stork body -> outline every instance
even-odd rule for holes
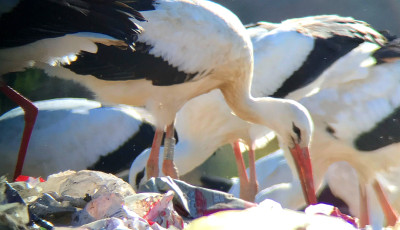
[[[357,172],[360,181],[362,201],[360,215],[362,226],[368,224],[367,198],[365,185],[373,183],[389,224],[393,225],[396,221],[398,215],[388,206],[383,193],[379,191],[379,183],[374,179],[378,172],[387,170],[391,167],[398,167],[397,147],[398,139],[398,87],[399,79],[397,75],[399,69],[398,58],[399,54],[398,41],[387,42],[385,38],[375,32],[367,34],[365,40],[356,35],[355,41],[363,41],[349,47],[348,51],[341,54],[340,58],[320,71],[316,80],[311,84],[287,95],[293,96],[310,111],[316,126],[312,147],[313,153],[312,159],[313,169],[316,173],[315,180],[317,187],[321,184],[323,177],[330,164],[337,161],[345,161],[351,164]],[[309,92],[306,97],[299,98],[296,92],[305,92]],[[260,23],[259,25],[266,28],[274,27],[274,24],[266,24]],[[347,34],[352,30],[339,30],[339,34]],[[316,34],[321,34],[326,34],[327,30],[319,30]],[[292,22],[301,24],[303,22],[297,19]],[[312,57],[312,51],[308,57]],[[359,24],[356,28],[360,28]]]
[[[330,164],[337,161],[346,161],[356,170],[359,179],[361,192],[366,193],[366,185],[373,183],[378,172],[387,171],[392,167],[398,167],[399,163],[398,157],[399,127],[398,119],[399,102],[398,98],[400,82],[397,74],[400,70],[400,63],[397,59],[399,54],[398,50],[399,44],[396,40],[382,47],[371,44],[366,44],[353,51],[336,66],[333,66],[324,73],[325,83],[319,92],[309,97],[304,98],[299,101],[311,111],[313,119],[318,126],[315,135],[316,140],[312,147],[315,153],[313,157],[314,169],[322,174],[316,176],[317,184]],[[363,208],[360,215],[362,219],[368,217],[366,197],[360,203]],[[345,76],[339,79],[333,76],[338,74]],[[387,220],[393,225],[395,220]],[[349,62],[355,65],[348,66]]]
[[[399,163],[397,155],[398,151],[398,104],[399,80],[398,76],[399,66],[398,56],[399,44],[397,39],[382,46],[372,43],[363,43],[325,70],[319,78],[321,79],[318,90],[299,100],[310,112],[316,127],[312,145],[312,161],[316,185],[318,189],[330,165],[339,161],[344,161],[350,164],[355,170],[357,181],[353,180],[350,195],[355,191],[360,192],[358,196],[361,200],[357,202],[353,201],[349,206],[353,210],[353,214],[360,218],[363,226],[369,224],[369,218],[373,218],[376,226],[375,212],[381,208],[368,205],[368,201],[373,201],[376,206],[376,199],[368,196],[377,197],[390,226],[396,222],[397,213],[384,198],[385,194],[379,188],[379,173],[386,171],[390,172],[391,168],[397,168]],[[344,201],[355,200],[354,196],[348,197],[342,196]],[[258,199],[268,192],[264,191],[257,195]],[[372,209],[373,213],[369,213],[368,208]],[[333,188],[334,193],[340,194]],[[298,191],[300,186],[296,185]],[[376,194],[371,194],[372,190]],[[357,213],[353,209],[358,209]]]
[[[39,110],[39,114],[27,152],[26,163],[23,171],[24,175],[46,177],[51,174],[66,170],[80,170],[89,168],[112,173],[116,173],[129,166],[137,154],[145,148],[150,147],[154,132],[152,125],[148,120],[147,112],[142,109],[125,106],[116,106],[112,107],[102,106],[99,102],[83,99],[67,98],[42,101],[33,103]],[[19,138],[22,134],[24,121],[22,108],[16,108],[0,117],[0,128],[2,135],[0,139],[1,150],[0,154],[1,158],[0,175],[11,175],[19,146]]]

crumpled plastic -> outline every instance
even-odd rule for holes
[[[25,202],[19,194],[7,181],[5,177],[1,177],[0,180],[0,229],[27,229],[28,225],[30,229],[40,228],[43,229],[51,229],[54,227],[46,221],[41,219],[32,213]]]
[[[47,181],[40,183],[36,180],[26,180],[26,182],[17,182],[12,184],[18,191],[29,205],[29,211],[36,216],[47,220],[58,226],[68,226],[73,223],[72,218],[76,217],[77,213],[87,206],[88,202],[97,198],[106,196],[110,194],[121,197],[125,196],[134,195],[135,193],[131,186],[121,179],[111,174],[100,172],[87,170],[77,171],[67,171],[49,176]],[[121,203],[115,205],[121,206]],[[105,207],[101,205],[97,207]],[[85,224],[90,223],[85,221]],[[96,220],[95,217],[92,221]]]
[[[165,228],[171,228],[171,226],[177,229],[184,229],[184,222],[177,212],[173,209],[173,205],[172,201],[174,197],[174,191],[169,191],[164,194],[158,201],[154,202],[149,202],[145,203],[149,209],[143,217],[152,223],[156,222],[161,226]]]
[[[236,198],[230,194],[218,191],[203,188],[194,186],[179,180],[176,180],[169,177],[159,177],[157,178],[152,178],[139,188],[138,192],[151,192],[164,193],[171,190],[174,191],[174,197],[173,202],[175,210],[182,216],[189,219],[193,219],[220,211],[225,210],[242,210],[248,208],[257,206],[257,204],[249,202]]]
[[[74,226],[85,226],[90,225],[95,222],[98,224],[106,226],[117,225],[121,228],[124,226],[124,228],[133,229],[150,229],[150,225],[147,220],[143,218],[136,213],[129,209],[124,203],[123,198],[118,194],[112,193],[104,194],[88,202],[84,209],[76,213],[75,214],[72,222],[70,223]],[[100,221],[105,220],[107,221]]]
[[[104,194],[114,193],[126,196],[136,194],[129,184],[114,175],[101,172],[88,170],[76,171],[67,171],[52,175],[48,177],[47,181],[40,183],[36,180],[29,179],[26,183],[22,182],[13,183],[13,188],[14,186],[29,205],[29,210],[38,217],[49,221],[56,225],[70,225],[72,217],[80,210],[84,208],[89,201]]]
[[[182,219],[173,209],[172,199],[174,195],[172,191],[170,191],[165,194],[159,194],[151,193],[144,196],[137,194],[131,196],[125,199],[117,194],[105,194],[90,201],[83,210],[77,212],[73,219],[72,226],[80,226],[89,224],[89,223],[103,219],[117,218],[122,220],[122,224],[128,228],[135,229],[166,229],[184,229],[184,223]]]
[[[26,182],[18,182],[12,183],[13,188],[17,190],[26,203],[30,203],[36,200],[41,196],[46,193],[53,197],[56,200],[62,203],[69,202],[74,203],[71,205],[78,207],[83,208],[87,201],[102,194],[113,193],[117,193],[123,196],[128,196],[136,193],[129,184],[121,179],[111,174],[97,171],[85,170],[78,171],[78,172],[70,170],[50,175],[45,182],[38,183],[38,180],[29,180]]]
[[[41,190],[42,193],[53,192],[60,194],[61,196],[82,197],[88,195],[94,198],[103,194],[112,193],[117,193],[123,196],[128,196],[136,193],[131,186],[127,183],[121,179],[111,174],[106,173],[98,171],[86,170],[77,171],[66,171],[59,173],[51,175],[47,178],[47,181],[42,183],[38,184],[37,188]]]
[[[14,192],[7,182],[5,178],[6,177],[2,177],[0,183],[0,229],[6,228],[15,229],[26,229],[25,225],[29,223],[29,216],[27,206],[22,203],[20,199],[14,193]]]
[[[156,178],[152,179],[142,188],[147,192],[136,194],[130,185],[113,175],[95,171],[83,170],[78,172],[68,171],[49,176],[48,180],[44,182],[34,180],[12,183],[12,186],[16,188],[21,195],[20,200],[28,204],[28,212],[34,216],[49,221],[55,226],[68,226],[72,229],[85,228],[94,229],[128,229],[147,230],[184,229],[192,219],[222,210],[243,209],[257,205],[234,197],[229,194],[193,186],[181,181],[172,179],[168,177]],[[25,220],[21,226],[26,226]]]

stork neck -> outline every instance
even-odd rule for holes
[[[255,98],[251,96],[248,90],[241,90],[238,88],[229,89],[225,88],[220,90],[224,93],[225,100],[235,114],[242,119],[253,123],[263,125],[275,131],[277,131],[278,126],[276,125],[283,119],[280,115],[284,110],[285,104],[283,99],[271,98],[267,97],[263,98]]]

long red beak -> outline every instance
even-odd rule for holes
[[[303,148],[301,148],[297,143],[294,148],[290,149],[293,158],[296,165],[297,170],[302,187],[303,191],[303,194],[308,205],[316,204],[317,202],[316,194],[315,192],[313,176],[311,162],[308,148],[307,147]]]

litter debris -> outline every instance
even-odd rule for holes
[[[228,193],[197,187],[169,177],[152,178],[140,187],[137,194],[130,185],[114,175],[95,171],[83,170],[78,172],[68,171],[52,175],[44,182],[38,179],[27,177],[20,182],[8,183],[4,178],[0,178],[0,230],[3,227],[15,229],[51,229],[55,227],[67,230],[87,229],[94,230],[126,230],[130,229],[141,230],[178,230],[187,229],[191,230],[204,229],[254,229],[259,228],[270,229],[356,229],[352,225],[340,218],[319,214],[328,212],[327,215],[334,213],[338,214],[334,208],[326,206],[312,206],[305,212],[298,212],[282,208],[280,204],[270,200],[265,200],[258,205],[235,197]]]
[[[179,180],[174,180],[169,177],[159,177],[157,178],[152,178],[139,188],[138,192],[151,192],[164,193],[170,190],[174,191],[175,195],[173,200],[175,209],[180,215],[189,219],[193,219],[220,211],[225,210],[240,210],[257,206],[257,204],[245,201],[227,193],[194,186]]]
[[[144,216],[144,218],[152,223],[156,222],[161,226],[165,228],[169,228],[172,226],[178,229],[184,229],[184,222],[177,212],[173,209],[173,205],[172,200],[174,197],[174,191],[169,191],[163,195],[158,201],[145,204],[149,208],[148,212]]]
[[[14,193],[15,191],[9,185],[6,181],[5,176],[0,179],[0,229],[8,229],[6,228],[15,229],[26,229],[25,225],[26,226],[29,222],[29,216],[27,206],[23,203],[21,203],[22,199],[19,199],[18,194]]]
[[[51,229],[54,227],[46,221],[39,218],[34,214],[30,211],[27,205],[19,194],[7,181],[5,177],[1,177],[0,180],[0,229],[28,229],[28,225],[32,229],[38,228],[45,229]]]
[[[117,194],[112,193],[108,194],[104,194],[92,200],[87,204],[83,210],[76,212],[70,225],[77,226],[83,226],[92,225],[89,223],[95,222],[103,226],[119,226],[123,226],[128,229],[150,229],[150,225],[147,220],[143,218],[131,210],[125,205],[122,197]],[[105,220],[107,221],[100,221]]]
[[[127,183],[121,179],[111,174],[106,173],[97,171],[86,170],[82,170],[77,172],[73,171],[66,171],[56,174],[50,175],[45,182],[38,184],[38,187],[42,189],[41,193],[54,192],[63,196],[80,197],[85,197],[87,194],[93,198],[100,195],[110,193],[115,193],[119,194],[124,197],[131,195],[136,193],[131,186]]]

